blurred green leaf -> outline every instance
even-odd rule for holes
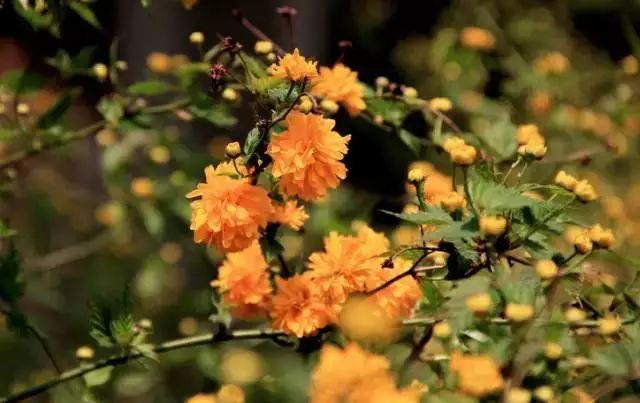
[[[44,114],[39,117],[37,124],[38,128],[45,130],[50,128],[59,122],[71,106],[73,98],[72,93],[66,93],[60,97],[54,105],[47,110]]]
[[[412,110],[411,107],[404,102],[399,100],[386,99],[381,97],[371,97],[365,99],[368,112],[375,116],[378,115],[383,117],[385,121],[391,124],[397,128],[401,126],[405,119]]]
[[[408,148],[416,155],[418,155],[421,149],[422,144],[420,139],[413,134],[409,131],[401,128],[398,132],[399,137]]]
[[[10,305],[15,303],[23,296],[26,285],[22,277],[21,260],[20,256],[13,242],[11,240],[5,250],[0,257],[0,300],[1,300]]]
[[[102,385],[106,383],[110,380],[112,375],[113,367],[105,367],[98,370],[87,373],[83,377],[88,387],[90,388]]]
[[[489,150],[491,155],[495,158],[496,162],[500,162],[511,159],[515,154],[517,148],[516,131],[516,127],[512,124],[509,116],[505,114],[488,128],[488,129],[478,134],[478,138],[486,145]]]
[[[164,217],[161,211],[157,207],[150,203],[143,203],[139,205],[139,208],[145,227],[150,234],[155,237],[159,237],[163,233],[164,229]]]
[[[46,78],[41,75],[21,70],[13,70],[3,74],[0,78],[0,87],[15,95],[26,95],[40,90],[46,84]]]
[[[79,16],[88,23],[96,28],[100,29],[101,25],[92,9],[86,4],[78,1],[73,2],[69,3],[69,7]]]
[[[128,87],[127,91],[132,95],[145,96],[151,96],[156,95],[163,94],[170,91],[174,89],[172,85],[166,82],[157,80],[150,80],[148,81],[143,81],[137,82]]]
[[[431,225],[441,225],[453,223],[453,220],[449,214],[441,208],[433,205],[425,205],[426,210],[413,213],[397,213],[385,210],[380,211],[386,214],[391,215],[407,222],[418,225],[428,224]]]
[[[100,101],[97,107],[98,110],[102,115],[106,121],[116,126],[124,115],[124,108],[119,102],[112,98],[103,97]]]
[[[256,148],[260,142],[261,138],[260,131],[257,127],[253,127],[248,133],[243,147],[244,154],[248,157],[254,153]]]

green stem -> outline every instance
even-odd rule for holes
[[[469,202],[469,205],[474,215],[479,219],[479,214],[477,210],[473,200],[472,199],[469,188],[468,173],[468,169],[467,167],[463,167],[463,171],[464,189],[465,194]]]

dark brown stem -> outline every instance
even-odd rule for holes
[[[284,55],[286,52],[276,43],[270,38],[262,31],[258,28],[249,20],[245,17],[241,10],[237,9],[232,10],[232,15],[239,21],[241,25],[257,38],[262,40],[271,42],[274,48],[279,55]]]

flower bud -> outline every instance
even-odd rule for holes
[[[273,43],[270,41],[264,40],[260,40],[255,43],[254,47],[254,51],[259,54],[268,54],[272,52],[273,50]]]
[[[465,299],[465,304],[468,309],[475,314],[479,315],[483,315],[487,313],[491,309],[492,305],[492,299],[488,293],[478,293],[480,294],[471,295]]]
[[[383,76],[380,76],[376,78],[375,83],[376,87],[381,88],[387,87],[390,83],[390,82],[388,78]]]
[[[223,90],[222,94],[222,98],[226,101],[231,102],[236,102],[238,98],[238,94],[236,90],[228,87]]]
[[[157,164],[166,164],[171,159],[171,155],[169,150],[166,146],[157,145],[152,147],[149,153],[150,159]]]
[[[404,97],[411,99],[417,98],[418,96],[418,91],[413,87],[403,87],[403,93]]]
[[[564,313],[565,318],[568,322],[573,323],[585,320],[586,316],[586,312],[578,308],[573,307],[569,307]]]
[[[201,32],[192,32],[189,37],[189,41],[193,44],[197,45],[201,45],[204,41],[205,38],[203,33]]]
[[[521,388],[510,388],[506,394],[505,403],[530,403],[532,395],[528,390]]]
[[[447,98],[443,97],[437,97],[430,100],[429,100],[428,104],[430,109],[434,111],[436,111],[447,112],[451,110],[453,106],[451,100]]]
[[[561,170],[556,175],[554,181],[556,185],[560,186],[569,191],[573,191],[577,184],[577,179],[574,177],[566,173],[565,171]]]
[[[575,187],[574,192],[581,201],[586,202],[594,201],[598,199],[598,195],[595,190],[593,186],[586,180],[578,181]]]
[[[578,253],[582,254],[586,254],[591,252],[593,248],[592,242],[587,231],[585,231],[580,234],[576,236],[573,242],[575,248]]]
[[[541,279],[546,280],[550,280],[556,277],[558,273],[558,268],[554,261],[546,259],[547,260],[540,260],[536,263],[535,268],[537,273]]]
[[[18,103],[16,107],[16,112],[20,115],[26,115],[30,113],[30,107],[28,104],[24,103]]]
[[[440,203],[443,209],[451,213],[462,210],[466,203],[465,197],[456,192],[449,192],[441,199]]]
[[[297,106],[297,110],[298,110],[303,113],[309,113],[312,109],[314,105],[312,101],[310,100],[308,96],[303,96],[300,100]]]
[[[601,335],[612,335],[618,332],[621,328],[621,324],[620,320],[617,316],[609,315],[611,316],[606,316],[598,320],[598,324]]]
[[[423,170],[418,168],[417,168],[410,170],[408,174],[408,181],[413,184],[417,184],[423,182],[425,179],[425,175]]]
[[[245,394],[243,390],[240,386],[232,384],[224,384],[219,390],[216,396],[216,402],[223,403],[245,403]]]
[[[611,229],[604,229],[600,224],[596,224],[590,228],[589,232],[589,236],[593,243],[597,246],[604,249],[609,249],[613,245],[615,241],[615,237]]]
[[[537,399],[543,402],[548,402],[553,400],[555,396],[555,394],[553,390],[550,386],[541,386],[536,388],[533,393],[536,399]]]
[[[128,64],[126,61],[122,60],[117,60],[119,61],[116,61],[115,65],[118,70],[124,71],[128,69]]]
[[[330,114],[334,114],[338,111],[339,107],[339,105],[334,101],[329,99],[325,99],[320,103],[320,107],[326,112]]]
[[[544,142],[537,141],[533,141],[519,147],[517,152],[521,155],[526,156],[531,156],[536,159],[542,159],[546,154],[547,148]]]
[[[557,360],[562,356],[563,352],[563,348],[558,343],[552,342],[548,342],[545,344],[544,353],[545,357],[550,360]]]
[[[477,151],[474,146],[465,145],[460,147],[456,148],[451,151],[450,156],[453,162],[458,165],[462,166],[466,166],[470,165],[474,163],[477,157]]]
[[[449,153],[450,153],[455,149],[459,148],[466,145],[465,141],[461,138],[456,136],[449,136],[443,143],[443,149]]]
[[[534,142],[540,142],[544,144],[544,137],[540,133],[537,125],[533,124],[525,124],[517,127],[516,134],[517,141],[519,145],[525,145]]]
[[[153,182],[149,178],[143,177],[137,177],[132,180],[131,185],[131,190],[134,195],[141,198],[148,198],[154,195],[154,189]]]
[[[526,321],[532,318],[535,312],[534,308],[531,304],[527,304],[507,303],[505,310],[505,317],[510,320],[514,322],[521,322]]]
[[[434,325],[433,330],[433,335],[438,338],[441,339],[446,339],[450,337],[451,333],[451,329],[450,325],[446,322],[439,322]]]
[[[101,63],[98,63],[93,65],[93,70],[94,74],[98,79],[100,81],[105,81],[107,78],[109,73],[109,69],[108,68],[105,64]]]
[[[503,234],[506,230],[507,222],[506,218],[498,216],[481,216],[479,221],[479,225],[481,232],[490,235],[495,236],[499,236]]]
[[[234,159],[238,157],[242,154],[241,146],[240,146],[239,142],[231,142],[226,145],[225,149],[225,153],[227,157]]]
[[[265,57],[268,62],[272,62],[272,63],[276,61],[277,59],[277,57],[275,53],[273,52],[271,52],[267,54],[266,57]]]
[[[137,324],[138,328],[148,333],[149,332],[153,329],[153,323],[150,319],[144,318],[140,320],[139,320]]]
[[[83,361],[87,361],[93,359],[95,355],[95,353],[94,349],[88,346],[80,346],[76,351],[76,359]]]

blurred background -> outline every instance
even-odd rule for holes
[[[603,197],[601,203],[585,214],[584,220],[603,211],[608,225],[616,227],[624,248],[640,247],[640,173],[637,168],[640,110],[638,61],[632,54],[640,55],[640,2],[618,0],[506,1],[298,0],[288,3],[299,11],[295,19],[295,43],[304,55],[315,56],[321,65],[332,65],[341,55],[338,41],[352,41],[343,59],[370,86],[379,75],[416,88],[422,98],[447,97],[453,101],[452,119],[465,131],[484,132],[506,115],[512,124],[537,123],[551,146],[548,160],[526,175],[548,184],[559,167],[589,178]],[[115,302],[130,288],[135,319],[152,319],[154,342],[211,331],[208,317],[213,311],[209,283],[222,256],[192,242],[188,224],[188,205],[184,195],[201,179],[203,167],[224,157],[224,145],[233,139],[242,139],[252,124],[250,113],[237,103],[204,120],[193,120],[179,113],[138,126],[101,129],[97,136],[30,159],[3,174],[1,215],[18,233],[16,241],[24,259],[24,275],[28,285],[20,307],[48,339],[52,353],[64,368],[74,367],[77,346],[92,345],[99,356],[110,354],[97,348],[89,334],[92,305]],[[291,43],[285,21],[274,12],[280,1],[154,0],[148,9],[133,0],[91,2],[101,28],[92,27],[75,14],[65,15],[58,37],[45,30],[36,30],[18,14],[10,0],[0,8],[0,74],[24,68],[46,77],[45,85],[22,99],[30,105],[30,118],[42,114],[73,86],[74,96],[67,124],[83,127],[101,118],[95,107],[101,98],[134,82],[170,74],[172,66],[200,58],[199,50],[188,42],[189,33],[202,30],[209,47],[228,34],[252,50],[255,39],[230,16],[235,7],[287,50]],[[246,381],[250,401],[303,402],[310,363],[297,355],[263,343],[232,343],[221,348],[197,348],[169,353],[158,363],[117,369],[91,390],[96,401],[133,402],[179,402],[198,392],[216,390],[221,382],[237,376]],[[381,209],[401,210],[407,199],[404,181],[410,161],[427,160],[436,172],[448,175],[441,155],[425,153],[413,138],[389,135],[366,122],[337,113],[338,132],[353,135],[348,158],[349,176],[346,184],[312,209],[306,231],[283,236],[288,258],[300,263],[330,230],[349,231],[353,220],[373,220],[373,225],[402,243],[402,232],[396,222],[377,212]],[[0,395],[32,385],[56,373],[33,337],[17,337],[0,318]],[[86,55],[88,65],[108,61],[115,49],[126,65],[115,84],[102,82],[88,73],[65,76],[60,69],[61,54]],[[77,390],[62,387],[38,401],[78,402]],[[1,130],[0,157],[10,155],[24,143]],[[429,125],[419,116],[407,116],[401,124],[414,133],[428,133]],[[9,106],[16,101],[5,96],[0,100]],[[208,81],[201,81],[201,91],[206,94]],[[481,28],[482,32],[465,31],[469,26]]]

